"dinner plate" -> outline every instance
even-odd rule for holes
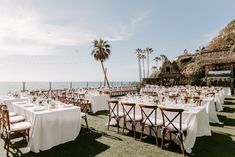
[[[28,103],[26,102],[19,102],[16,104],[20,105],[24,105]]]
[[[47,108],[43,107],[37,107],[32,110],[36,111],[43,111]]]
[[[65,104],[64,107],[72,107],[74,105],[72,104]]]
[[[34,105],[32,104],[28,104],[26,105],[22,106],[24,107],[34,107]]]

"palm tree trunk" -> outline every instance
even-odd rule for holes
[[[145,67],[144,62],[144,58],[142,58],[143,70],[143,78],[145,78]]]
[[[156,60],[156,69],[158,72],[158,60]]]
[[[104,64],[103,66],[103,61],[101,61],[101,64],[104,75],[104,82],[105,80],[108,86],[109,89],[110,87],[109,83],[106,72],[105,71]]]
[[[149,78],[149,52],[147,52],[147,78]]]
[[[141,62],[139,57],[138,61],[139,67],[139,80],[141,83],[142,78],[141,77]]]

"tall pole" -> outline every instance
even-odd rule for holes
[[[149,78],[149,52],[150,51],[146,50],[147,58],[147,78]]]
[[[25,82],[23,82],[23,92],[25,92]]]
[[[144,59],[146,58],[144,54],[142,55],[142,59],[143,71],[143,78],[145,78],[145,68]]]
[[[141,73],[141,58],[139,56],[138,60],[139,68],[139,80],[141,83],[142,78]]]
[[[142,80],[142,76],[141,63],[142,56],[143,50],[139,48],[136,49],[137,60],[138,58],[139,70],[139,82],[143,81]]]
[[[72,87],[72,82],[70,82],[70,90]]]
[[[49,90],[51,90],[52,84],[53,83],[49,82]]]
[[[147,76],[149,79],[149,56],[154,50],[151,48],[147,47],[144,51],[145,54],[146,52],[147,58]]]

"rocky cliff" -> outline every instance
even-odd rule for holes
[[[200,75],[201,70],[199,69],[203,67],[199,64],[201,59],[201,54],[203,53],[212,52],[216,53],[222,51],[231,51],[235,53],[235,20],[233,20],[223,29],[219,32],[219,35],[212,39],[212,40],[208,45],[207,47],[203,47],[198,50],[197,49],[195,53],[190,53],[186,51],[184,51],[184,54],[177,57],[176,58],[175,60],[178,65],[181,72],[185,77],[189,78],[189,80],[194,80],[195,78],[193,77]]]

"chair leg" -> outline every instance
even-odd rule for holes
[[[107,130],[109,130],[109,129],[111,118],[109,116],[108,126]]]
[[[6,147],[7,151],[7,156],[9,156],[9,151],[10,139],[10,135],[7,135],[6,141],[5,144],[7,146],[3,146]]]
[[[144,128],[144,124],[142,124],[141,133],[140,137],[140,141],[142,141],[143,134]]]
[[[163,144],[165,136],[165,129],[163,129],[162,135],[161,148],[162,149],[163,148]]]
[[[132,129],[134,132],[134,137],[136,141],[136,130],[135,125],[132,124]]]
[[[88,128],[88,123],[86,115],[85,118],[84,117],[86,124],[86,128]]]
[[[158,127],[156,127],[154,131],[155,132],[156,144],[158,147],[158,135],[156,134],[158,134],[157,130],[158,132]]]
[[[117,121],[117,125],[118,133],[119,135],[119,119],[115,120]]]
[[[126,127],[126,122],[124,118],[124,120],[123,129],[122,134],[124,134],[124,130]]]
[[[183,139],[183,135],[181,133],[180,140],[181,144],[180,145],[182,152],[183,156],[185,156],[184,150]]]

